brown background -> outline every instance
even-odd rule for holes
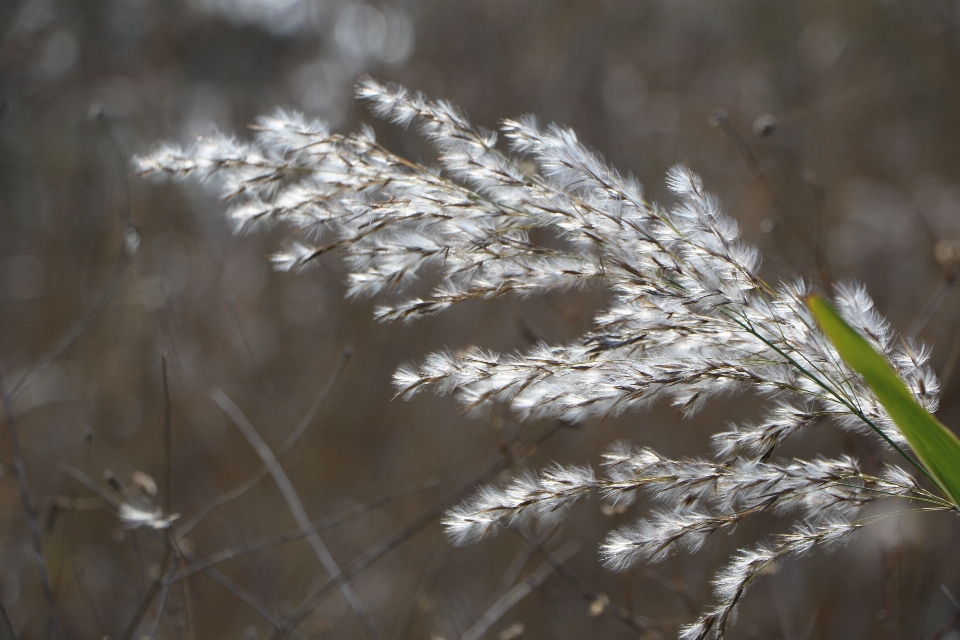
[[[157,479],[162,503],[169,471],[172,507],[185,518],[259,469],[260,460],[209,396],[221,387],[275,447],[308,409],[349,345],[355,353],[319,416],[284,464],[311,518],[319,519],[421,480],[436,478],[440,486],[400,500],[321,534],[341,566],[427,509],[496,457],[506,432],[528,438],[549,424],[518,426],[505,414],[466,419],[449,397],[393,401],[389,377],[398,365],[439,349],[480,345],[501,351],[579,336],[605,298],[602,290],[464,306],[416,324],[377,325],[369,301],[343,301],[344,266],[334,257],[306,275],[272,273],[264,258],[283,240],[282,232],[234,238],[214,195],[198,187],[161,186],[129,177],[129,158],[165,138],[184,142],[215,127],[246,137],[245,126],[277,104],[303,110],[345,130],[374,119],[352,102],[352,83],[361,71],[451,100],[484,127],[527,112],[572,127],[615,166],[638,176],[654,199],[668,203],[661,180],[669,165],[686,161],[724,201],[746,239],[762,248],[766,278],[825,276],[798,236],[816,237],[818,218],[826,220],[821,243],[832,278],[861,280],[899,331],[907,331],[960,257],[960,5],[950,1],[822,2],[413,1],[377,4],[336,0],[7,0],[0,4],[0,91],[7,107],[0,119],[0,358],[8,385],[18,381],[101,294],[117,262],[125,207],[142,234],[143,245],[98,319],[16,400],[15,408],[34,500],[93,495],[58,469],[66,461],[99,481],[107,468],[127,483],[137,469]],[[956,613],[942,587],[959,597],[956,519],[940,514],[897,518],[871,528],[841,552],[783,563],[747,595],[731,638],[927,638]],[[524,544],[507,532],[472,548],[451,549],[435,523],[366,569],[354,582],[385,637],[457,638],[487,609]],[[62,634],[67,638],[119,637],[163,548],[147,535],[121,531],[110,508],[43,517],[45,553],[57,591]],[[703,551],[619,576],[600,568],[595,548],[616,522],[588,500],[578,505],[550,544],[581,543],[569,566],[609,599],[655,621],[667,634],[711,602],[708,578],[733,549],[789,527],[789,520],[766,516],[710,541]],[[565,430],[516,459],[513,471],[550,462],[597,464],[605,445],[621,437],[675,456],[706,453],[710,433],[759,413],[756,397],[722,399],[691,420],[665,407]],[[21,639],[47,635],[47,620],[5,433],[0,440],[0,597]],[[255,612],[202,574],[170,591],[157,637],[264,637],[270,628]],[[554,575],[491,628],[488,638],[522,622],[525,638],[631,637],[629,629],[607,616],[590,617],[587,602]],[[219,568],[271,610],[285,614],[326,577],[306,543],[297,541],[226,563]],[[268,480],[211,515],[188,538],[200,556],[296,527],[272,481]],[[960,300],[951,287],[922,333],[940,373],[956,365]],[[882,455],[877,445],[824,424],[783,450],[784,455],[853,453],[873,465]],[[333,595],[300,628],[310,637],[364,638],[363,629],[338,595]],[[381,141],[402,154],[429,163],[433,153],[413,134],[376,122]],[[161,352],[169,356],[172,425],[171,466],[165,464]],[[940,418],[960,425],[960,378],[947,376]],[[779,123],[771,136],[754,135],[754,123],[770,114]],[[728,128],[710,126],[718,108],[728,113]]]

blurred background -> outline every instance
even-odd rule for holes
[[[131,177],[129,159],[163,139],[182,143],[217,129],[247,138],[246,126],[278,105],[303,111],[345,131],[370,122],[388,148],[417,161],[433,162],[432,151],[413,133],[375,122],[351,97],[358,73],[394,81],[460,105],[479,126],[527,113],[570,127],[618,169],[639,176],[653,199],[669,205],[662,178],[670,165],[686,161],[722,199],[748,241],[761,247],[767,279],[803,276],[821,286],[846,278],[863,281],[892,325],[932,346],[932,363],[944,380],[940,419],[960,427],[960,299],[954,286],[960,253],[960,3],[949,0],[857,2],[514,0],[411,0],[382,3],[332,0],[2,0],[0,21],[0,371],[16,398],[13,405],[64,638],[122,637],[167,562],[161,539],[121,526],[115,511],[61,468],[67,462],[114,496],[104,472],[145,495],[188,521],[216,497],[244,483],[262,467],[256,452],[210,395],[219,388],[242,410],[266,442],[276,450],[319,399],[325,402],[282,464],[312,521],[361,510],[363,514],[319,534],[342,568],[487,470],[495,482],[554,461],[596,465],[609,442],[623,438],[673,456],[708,454],[709,434],[760,414],[760,398],[722,399],[691,420],[666,407],[582,425],[518,424],[504,411],[467,419],[450,398],[392,399],[391,375],[397,366],[440,349],[478,345],[501,351],[575,339],[605,301],[602,290],[466,305],[412,325],[374,323],[370,301],[343,301],[344,266],[333,256],[303,275],[273,273],[264,257],[280,246],[283,232],[234,238],[215,195],[197,186],[158,185]],[[745,598],[730,638],[959,638],[960,528],[953,516],[921,514],[886,520],[841,551],[778,564]],[[351,582],[384,638],[457,639],[544,559],[509,531],[473,547],[452,549],[434,518],[361,571]],[[601,569],[596,550],[607,531],[641,513],[610,514],[588,499],[557,530],[541,532],[549,548],[571,553],[567,567],[604,598],[641,617],[666,637],[712,603],[709,578],[733,550],[789,528],[789,520],[763,516],[709,542],[702,551],[620,575]],[[201,572],[177,583],[148,609],[135,635],[165,638],[259,638],[273,630],[263,612],[287,616],[328,577],[307,542],[298,539],[217,565],[254,605]],[[5,429],[0,440],[0,600],[19,639],[49,636],[48,619]],[[555,573],[488,627],[487,638],[630,638],[638,635]],[[203,557],[298,527],[270,477],[207,516],[180,541],[187,552]],[[784,456],[851,453],[875,470],[885,455],[871,439],[845,435],[825,422],[782,449]],[[340,594],[333,592],[298,627],[307,638],[371,638]],[[140,252],[126,261],[121,250],[128,221],[140,231]],[[166,354],[169,404],[165,402],[161,355]],[[44,368],[59,340],[66,348]],[[357,508],[380,497],[378,508]]]

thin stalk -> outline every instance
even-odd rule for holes
[[[308,527],[298,529],[271,537],[266,539],[248,543],[218,552],[197,562],[188,565],[171,577],[168,581],[179,581],[216,564],[247,554],[273,547],[279,544],[304,538],[319,531],[337,526],[351,519],[391,502],[397,498],[415,493],[438,485],[437,480],[429,480],[381,497],[315,523]]]
[[[353,352],[351,347],[346,347],[343,352],[333,372],[298,425],[277,450],[275,457],[279,458],[294,445],[305,431],[312,423],[337,384],[351,357]],[[223,505],[243,495],[269,474],[270,468],[264,465],[247,480],[240,485],[216,498],[202,507],[185,523],[177,529],[177,537],[181,539],[200,523],[209,513]]]
[[[803,375],[825,390],[875,431],[879,435],[895,450],[938,487],[942,489],[940,485],[922,465],[907,453],[857,407],[844,398],[828,385],[808,371],[798,362],[750,326],[742,323],[738,320],[728,315],[727,317],[737,324],[745,331],[753,335],[777,353],[798,370]]]
[[[537,550],[540,555],[551,564],[562,577],[566,580],[589,602],[603,602],[603,612],[622,622],[633,630],[642,638],[650,638],[658,640],[662,640],[662,635],[654,629],[644,620],[601,597],[601,594],[591,587],[569,568],[561,559],[544,547],[536,537],[523,529],[515,527],[510,528]]]
[[[276,629],[270,636],[270,640],[277,640],[295,631],[297,626],[331,593],[348,580],[362,571],[378,559],[404,542],[442,516],[444,512],[467,496],[477,486],[487,481],[501,471],[509,467],[513,460],[512,449],[507,449],[487,465],[483,470],[400,529],[366,550],[338,574],[309,594],[293,613],[288,616],[283,626]],[[562,428],[564,423],[558,421],[555,425],[549,428],[527,445],[539,446]]]
[[[228,415],[268,469],[286,503],[293,518],[302,529],[309,529],[311,523],[295,489],[273,452],[242,412],[222,390],[216,388],[211,395],[220,408]],[[348,580],[338,584],[338,589],[364,627],[371,640],[382,640],[382,636],[373,618],[365,604]],[[339,567],[326,545],[314,530],[307,534],[306,538],[321,564],[331,577],[342,574]]]
[[[0,602],[0,621],[2,621],[2,629],[7,636],[13,640],[17,640],[17,636],[14,629],[8,614],[1,601]]]
[[[11,446],[14,470],[17,479],[30,536],[33,543],[35,559],[40,575],[41,585],[50,618],[50,632],[53,640],[59,640],[60,632],[57,618],[55,600],[43,550],[36,511],[32,501],[19,440],[18,430],[12,404],[13,401],[4,381],[2,371],[0,371],[0,389]]]

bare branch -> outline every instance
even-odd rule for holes
[[[260,457],[272,476],[297,524],[305,531],[311,528],[310,520],[292,484],[272,451],[245,416],[223,391],[216,389],[211,393],[212,398],[231,419]],[[347,580],[337,586],[343,596],[363,624],[371,640],[381,640],[382,638],[368,610]],[[330,576],[340,575],[340,569],[324,543],[314,530],[306,534],[307,541]]]

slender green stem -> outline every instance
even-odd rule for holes
[[[941,486],[925,468],[896,443],[858,407],[810,372],[802,365],[776,345],[758,332],[749,324],[745,324],[740,320],[724,311],[720,311],[733,322],[749,333],[757,338],[792,365],[803,375],[824,389],[869,426],[879,435],[895,450],[938,487],[942,490]]]

